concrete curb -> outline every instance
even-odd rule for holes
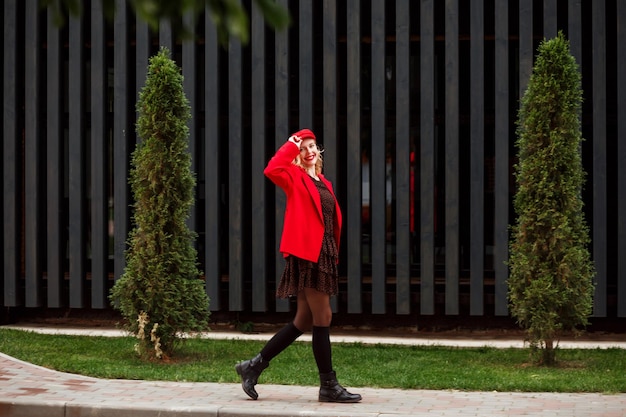
[[[428,338],[423,336],[389,337],[339,335],[331,334],[332,343],[347,343],[380,344],[415,346],[434,346],[480,348],[486,347],[501,348],[525,348],[529,345],[520,339],[460,338]],[[4,325],[2,328],[30,331],[43,334],[62,334],[86,336],[117,337],[123,337],[128,335],[125,331],[117,329],[101,329],[79,328],[26,326]],[[559,342],[559,349],[609,349],[613,348],[626,349],[626,333],[623,340],[588,340],[582,339],[574,340],[568,339]],[[224,331],[213,331],[200,334],[200,337],[206,339],[235,340],[254,340],[265,341],[272,337],[274,333],[261,333],[245,334],[240,332]],[[297,341],[311,342],[311,334],[304,334]]]
[[[222,407],[209,405],[201,407],[171,407],[167,409],[152,407],[146,407],[127,405],[101,405],[89,403],[42,402],[38,403],[27,400],[18,400],[10,401],[0,400],[0,415],[4,417],[80,417],[84,416],[95,417],[230,417],[362,417],[415,417],[415,414],[407,414],[368,412],[351,412],[292,410],[262,409],[235,407]]]

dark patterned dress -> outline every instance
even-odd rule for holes
[[[333,229],[335,212],[335,201],[332,195],[323,182],[310,178],[315,184],[320,194],[325,229],[320,256],[317,263],[312,262],[290,255],[286,259],[286,264],[276,292],[277,298],[287,298],[295,296],[305,288],[312,288],[330,295],[335,295],[338,291],[338,270],[337,266],[338,254],[338,249],[335,242]]]

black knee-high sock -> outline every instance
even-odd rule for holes
[[[329,333],[329,327],[321,327],[313,326],[312,333],[312,344],[313,352],[318,368],[320,374],[324,374],[332,372],[332,356]]]
[[[268,362],[280,353],[298,338],[303,332],[301,331],[291,322],[280,330],[269,340],[260,353],[264,360]]]

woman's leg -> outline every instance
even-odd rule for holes
[[[259,354],[250,360],[244,361],[236,365],[236,370],[242,379],[242,388],[247,395],[256,400],[259,396],[254,388],[262,371],[268,367],[271,360],[295,341],[311,324],[307,324],[307,314],[303,311],[301,312],[300,302],[298,302],[298,312],[294,321],[286,325],[273,336],[265,345]],[[308,315],[310,318],[310,311]]]
[[[260,353],[264,359],[268,362],[272,360],[276,356],[294,342],[303,332],[298,329],[293,322],[290,322],[277,332],[266,344],[263,348]]]
[[[332,357],[329,333],[329,329],[332,319],[332,312],[329,295],[311,288],[304,288],[304,294],[306,299],[312,316],[312,347],[317,366],[320,373],[327,373],[332,371]]]
[[[332,364],[332,354],[329,333],[329,329],[332,319],[332,310],[330,304],[330,297],[326,294],[311,288],[305,288],[304,293],[312,315],[312,346],[314,355],[320,375],[320,384],[319,401],[326,402],[336,402],[351,403],[360,401],[362,397],[358,394],[351,394],[338,383]]]
[[[297,295],[297,310],[293,322],[294,324],[300,331],[305,332],[310,331],[313,324],[313,316],[305,294],[304,290]]]
[[[330,295],[312,288],[304,288],[303,292],[303,296],[305,299],[312,316],[312,325],[320,327],[329,327],[332,320],[332,310],[330,304]]]
[[[311,310],[303,290],[298,296],[297,301],[297,310],[293,322],[288,324],[280,330],[269,340],[260,353],[264,360],[268,362],[289,346],[301,335],[305,332],[310,330],[313,323],[313,318]]]

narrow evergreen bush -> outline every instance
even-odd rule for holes
[[[588,250],[589,232],[584,218],[581,191],[585,177],[581,160],[581,141],[580,118],[582,98],[581,79],[578,66],[569,50],[569,43],[560,32],[556,38],[542,42],[538,49],[538,55],[518,116],[518,163],[515,168],[517,187],[514,204],[518,218],[512,234],[510,249],[509,297],[512,314],[526,331],[532,348],[541,349],[541,361],[549,365],[555,362],[555,348],[563,331],[578,331],[587,324],[592,308],[594,270]]]
[[[134,196],[134,226],[129,236],[129,248],[126,255],[127,265],[124,274],[115,284],[111,293],[111,300],[127,320],[128,329],[139,338],[138,349],[141,354],[151,356],[172,355],[179,332],[203,331],[208,327],[209,302],[197,264],[197,253],[193,245],[196,234],[189,229],[186,223],[194,198],[195,177],[191,170],[191,157],[188,151],[188,131],[187,122],[191,116],[188,102],[184,94],[180,69],[169,57],[169,50],[163,48],[151,58],[145,85],[140,93],[137,109],[139,113],[136,131],[142,140],[133,153],[129,180]]]

